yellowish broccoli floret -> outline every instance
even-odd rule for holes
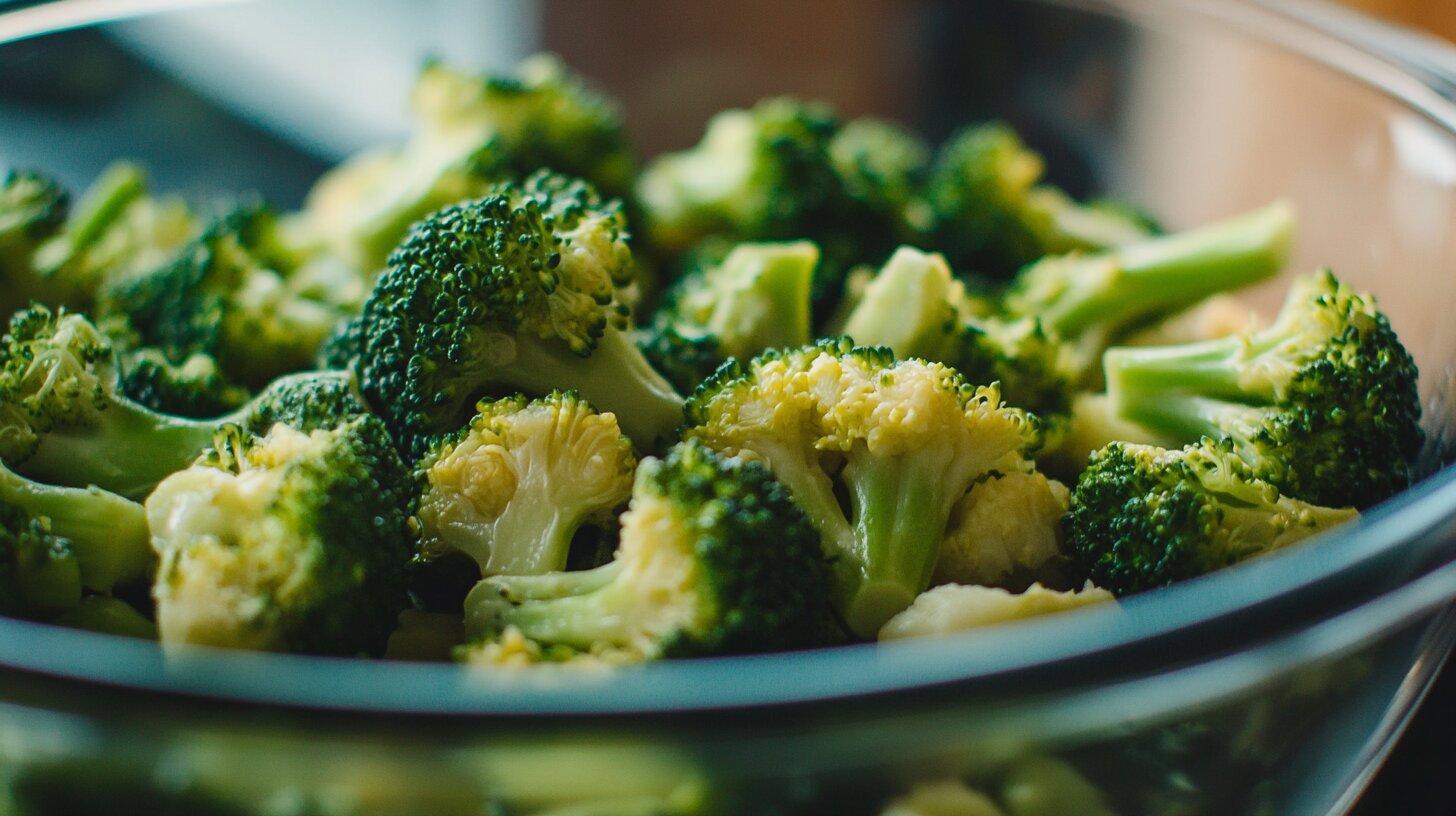
[[[1004,816],[1004,811],[989,797],[957,780],[942,780],[918,784],[906,794],[891,801],[883,809],[880,816]]]
[[[1063,534],[1061,520],[1069,508],[1070,492],[1066,486],[1039,473],[1009,472],[976,484],[956,506],[936,564],[933,584],[953,583],[1017,588],[1034,579],[1047,580],[1054,578],[1062,558]]]
[[[1081,590],[1060,592],[1035,583],[1022,593],[1012,593],[1001,588],[952,584],[936,587],[920,595],[910,607],[889,620],[880,631],[879,639],[886,640],[932,635],[940,635],[1076,609],[1113,600],[1113,594],[1088,583]]]
[[[421,537],[421,555],[430,559],[454,550],[474,557],[483,574],[535,574],[564,569],[573,534],[589,520],[610,521],[613,511],[629,499],[636,460],[629,440],[622,434],[612,413],[599,413],[573,392],[557,392],[534,402],[521,397],[480,402],[477,415],[467,427],[436,442],[416,468],[424,485],[416,516]]]
[[[160,565],[153,589],[159,635],[164,643],[330,654],[352,654],[379,649],[405,603],[404,566],[408,556],[408,537],[403,508],[407,502],[405,471],[377,419],[365,416],[330,431],[301,432],[279,423],[264,437],[248,437],[235,425],[220,430],[215,447],[195,465],[164,480],[146,501],[147,518]]]

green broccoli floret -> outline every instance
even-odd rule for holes
[[[1245,214],[1175,234],[1147,239],[1103,254],[1072,254],[1048,257],[1022,270],[1003,297],[1001,320],[1037,319],[1046,332],[1068,344],[1073,370],[1083,376],[1095,370],[1102,351],[1117,335],[1141,321],[1188,306],[1214,294],[1256,283],[1278,272],[1287,258],[1293,225],[1293,211],[1287,203],[1280,202]]]
[[[927,194],[935,214],[934,245],[946,251],[958,270],[1005,280],[1020,268],[1046,255],[1083,250],[1103,250],[1144,239],[1152,233],[1143,217],[1106,205],[1082,206],[1054,187],[1039,184],[1045,167],[1041,156],[1025,146],[1015,131],[1003,123],[989,123],[968,128],[953,136],[939,151],[929,183]]]
[[[636,460],[629,440],[622,436],[614,416],[597,412],[573,392],[553,392],[543,399],[531,400],[519,396],[480,403],[469,425],[434,442],[415,470],[423,488],[417,512],[422,557],[431,558],[449,551],[465,552],[475,560],[484,575],[530,575],[565,569],[574,534],[585,522],[613,522],[615,510],[629,499]]]
[[[1370,295],[1357,293],[1325,270],[1295,282],[1273,324],[1222,339],[1175,346],[1118,348],[1108,352],[1104,361],[1113,415],[1185,444],[1205,436],[1228,440],[1259,477],[1290,496],[1319,504],[1365,507],[1389,497],[1410,484],[1411,464],[1423,445],[1416,365]]]
[[[82,584],[94,592],[109,592],[117,586],[137,582],[146,578],[153,562],[144,510],[140,504],[96,487],[64,487],[40,483],[23,477],[0,463],[0,503],[18,508],[34,519],[42,519],[51,533],[66,540],[79,568]]]
[[[878,261],[899,244],[920,244],[928,240],[933,218],[925,192],[931,165],[931,150],[919,137],[891,122],[868,117],[849,120],[835,135],[829,144],[829,157],[853,206],[845,208],[852,218],[842,226],[846,233],[859,235],[859,240],[871,248],[858,260]]]
[[[1230,445],[1206,441],[1186,448],[1172,450],[1117,442],[1093,454],[1074,491],[1066,524],[1070,550],[1083,561],[1093,581],[1120,596],[1186,580],[1294,543],[1359,516],[1355,509],[1322,507],[1282,495],[1273,485],[1256,478]]]
[[[135,163],[119,161],[106,168],[76,202],[61,230],[36,249],[34,257],[35,276],[42,282],[43,294],[35,298],[49,306],[89,307],[102,285],[117,277],[156,268],[171,259],[197,232],[196,218],[184,200],[174,196],[159,198],[150,196],[145,172]]]
[[[361,327],[363,346],[357,365],[365,399],[385,418],[401,449],[414,459],[423,454],[429,437],[458,428],[468,417],[468,409],[482,394],[574,390],[599,408],[615,413],[621,426],[640,447],[649,448],[681,422],[681,399],[647,361],[631,337],[626,307],[616,299],[632,280],[633,266],[619,203],[602,202],[586,182],[542,172],[522,184],[506,184],[491,196],[440,211],[414,228],[365,305]]]
[[[626,661],[671,657],[772,651],[824,644],[828,631],[827,568],[810,524],[773,477],[761,465],[728,461],[701,444],[685,443],[670,450],[664,459],[645,459],[637,470],[630,508],[623,516],[620,548],[613,562],[591,570],[535,576],[499,576],[483,580],[467,599],[466,629],[482,641],[467,659],[488,662],[513,649],[509,641],[523,637],[530,652],[558,660],[580,652]]]
[[[80,602],[82,594],[80,570],[69,541],[51,531],[48,519],[33,517],[19,506],[0,500],[0,615],[45,619],[72,609]]]
[[[424,66],[411,97],[416,130],[402,148],[384,151],[372,150],[354,157],[320,179],[293,227],[302,235],[312,236],[367,275],[385,266],[389,254],[406,235],[411,224],[441,207],[486,194],[496,182],[526,177],[542,167],[586,179],[608,196],[628,196],[636,166],[616,104],[587,87],[554,57],[540,54],[523,61],[513,75],[477,76],[434,61]]]
[[[211,442],[216,428],[226,422],[242,423],[252,432],[265,431],[276,420],[304,428],[332,427],[339,417],[363,413],[363,404],[355,394],[351,375],[345,372],[304,373],[282,378],[233,414],[205,421],[157,413],[120,394],[115,356],[109,342],[84,316],[37,306],[15,313],[0,348],[0,459],[25,475],[48,483],[85,487],[92,485],[129,497],[143,497],[161,478],[190,464]]]
[[[339,655],[379,652],[406,602],[405,567],[411,548],[407,517],[410,500],[409,477],[377,417],[361,417],[332,430],[307,433],[279,424],[264,436],[249,435],[236,425],[220,429],[213,448],[192,467],[167,477],[146,500],[146,512],[160,564],[153,588],[160,639],[165,643]]]
[[[248,389],[229,381],[220,370],[215,359],[206,354],[195,353],[176,364],[158,348],[142,347],[135,350],[120,353],[121,374],[119,384],[121,393],[141,405],[166,414],[194,418],[204,418],[222,415],[245,404],[250,396]]]
[[[34,257],[37,247],[61,230],[69,210],[69,196],[57,181],[34,171],[9,170],[0,183],[0,311],[7,314],[33,301],[58,303],[74,295],[36,273]]]
[[[818,248],[809,241],[738,244],[720,264],[694,272],[679,281],[656,312],[651,327],[644,332],[643,350],[648,360],[682,392],[687,394],[728,358],[746,359],[768,348],[803,346],[811,341],[810,312],[810,286],[819,257]]]
[[[119,276],[101,288],[96,313],[102,318],[125,322],[129,345],[156,348],[177,366],[199,353],[213,358],[228,380],[255,390],[283,374],[310,368],[320,347],[344,315],[338,305],[298,294],[291,289],[287,274],[299,261],[281,242],[274,213],[264,202],[246,199],[214,221],[171,262],[154,269]]]
[[[1030,470],[1023,456],[1037,444],[1039,433],[1035,420],[1020,410],[1003,407],[997,386],[971,387],[951,368],[914,359],[897,362],[889,349],[855,347],[846,338],[799,349],[767,352],[744,364],[727,363],[688,399],[685,438],[697,439],[729,455],[761,459],[806,511],[835,567],[836,606],[852,633],[868,638],[928,586],[952,509],[976,480],[992,472]]]

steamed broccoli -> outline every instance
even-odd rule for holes
[[[410,497],[408,475],[378,419],[366,415],[333,429],[305,433],[279,423],[264,436],[249,435],[236,425],[220,429],[213,448],[192,467],[167,477],[146,500],[147,515],[160,564],[154,586],[159,634],[163,642],[337,655],[380,651],[401,610],[406,606],[405,565],[411,550],[407,516]]]
[[[1064,572],[1062,519],[1069,507],[1069,491],[1064,485],[1037,472],[1011,472],[994,476],[978,483],[956,504],[936,562],[933,582],[991,586],[1019,589],[1033,581],[1056,582]]]
[[[434,442],[416,468],[423,490],[417,513],[422,555],[427,558],[452,550],[470,554],[484,574],[530,575],[565,569],[573,536],[585,521],[613,521],[613,511],[630,497],[635,460],[630,441],[623,437],[612,414],[599,414],[573,392],[553,392],[544,399],[529,401],[521,396],[480,402],[469,425]]]
[[[72,298],[75,294],[37,274],[35,267],[34,253],[43,242],[61,230],[69,210],[69,196],[58,182],[37,172],[24,170],[9,170],[0,183],[0,313],[8,313],[33,301],[56,303]]]
[[[927,194],[935,214],[935,245],[946,251],[958,269],[1006,280],[1023,266],[1044,256],[1084,250],[1104,250],[1145,239],[1153,232],[1147,220],[1129,209],[1105,204],[1081,206],[1056,188],[1039,184],[1044,168],[1042,157],[1025,146],[1015,131],[1001,122],[972,126],[951,137],[938,153],[929,183]]]
[[[953,507],[977,479],[989,473],[1029,469],[1023,456],[1038,443],[1037,422],[1024,412],[1003,406],[997,386],[972,387],[947,366],[914,359],[897,362],[889,349],[857,347],[845,338],[798,349],[768,351],[745,363],[727,363],[695,392],[687,404],[688,424],[683,433],[731,455],[761,459],[787,487],[820,533],[825,551],[834,559],[837,609],[853,633],[871,638],[885,620],[905,607],[928,586]],[[848,495],[848,513],[843,507],[841,495]]]
[[[1283,495],[1272,485],[1255,477],[1229,444],[1209,441],[1173,450],[1116,442],[1093,454],[1072,495],[1070,512],[1066,519],[1069,548],[1083,562],[1095,583],[1121,595],[1151,589],[1194,577],[1297,542],[1359,516],[1355,509],[1322,507]]]
[[[289,226],[297,234],[312,237],[368,275],[384,267],[390,251],[405,237],[411,224],[443,206],[486,194],[494,183],[525,177],[542,168],[584,178],[608,196],[629,195],[635,164],[616,105],[588,88],[554,57],[540,55],[524,60],[512,76],[477,76],[434,61],[423,68],[411,98],[416,130],[401,149],[368,151],[351,159],[319,179],[299,217]]]
[[[820,252],[812,242],[739,243],[719,264],[695,272],[679,281],[655,314],[652,325],[644,331],[643,353],[681,391],[687,394],[728,358],[746,359],[768,348],[803,346],[811,341],[810,312],[810,285]]]
[[[1003,588],[978,585],[948,584],[937,586],[919,595],[912,605],[892,618],[881,629],[878,636],[881,641],[948,634],[1073,610],[1114,600],[1113,594],[1090,583],[1078,590],[1056,591],[1035,583],[1020,592],[1011,592]]]
[[[107,319],[124,323],[125,346],[154,348],[177,366],[199,354],[210,356],[226,379],[255,390],[279,376],[311,367],[318,349],[345,315],[335,303],[300,295],[291,289],[288,274],[299,258],[281,243],[273,210],[261,202],[247,199],[211,222],[197,239],[181,250],[174,260],[157,268],[114,277],[98,292],[99,325],[107,329]]]
[[[129,497],[143,497],[162,477],[186,466],[211,443],[214,431],[223,422],[239,422],[254,432],[265,431],[274,421],[284,421],[304,429],[331,427],[341,418],[363,412],[363,404],[354,393],[351,376],[343,372],[305,373],[279,379],[247,405],[224,417],[202,421],[160,414],[119,394],[115,355],[108,340],[82,315],[35,306],[15,313],[0,346],[0,459],[28,477],[51,483],[84,487],[92,485]]]
[[[191,418],[206,418],[224,414],[245,404],[250,396],[248,389],[228,380],[220,370],[215,359],[205,353],[192,353],[177,364],[157,347],[141,347],[119,353],[120,375],[119,387],[122,394],[141,405],[162,413]]]
[[[926,197],[926,185],[930,170],[931,150],[920,138],[891,122],[868,117],[849,120],[833,137],[829,145],[829,158],[841,182],[847,200],[841,232],[855,236],[863,249],[857,261],[878,261],[899,244],[918,244],[928,239],[933,215]]]
[[[363,345],[356,364],[365,398],[386,420],[402,450],[415,459],[424,453],[427,438],[459,427],[468,417],[466,411],[482,394],[574,390],[601,409],[613,412],[624,430],[640,447],[649,448],[682,421],[681,397],[651,367],[630,336],[626,308],[616,298],[632,282],[633,266],[619,204],[602,202],[585,182],[542,172],[521,184],[505,184],[491,196],[442,210],[416,226],[395,254],[366,304],[359,330]]]
[[[0,500],[0,615],[47,619],[74,608],[81,601],[82,589],[80,569],[68,540],[51,531],[48,518],[31,516],[22,507]]]
[[[1178,346],[1113,349],[1104,358],[1113,415],[1185,444],[1206,437],[1230,440],[1236,453],[1250,465],[1257,476],[1287,495],[1319,504],[1369,506],[1409,485],[1411,464],[1423,445],[1416,366],[1370,295],[1356,293],[1326,270],[1295,282],[1272,325],[1222,339]]]
[[[763,466],[726,460],[705,446],[690,442],[673,447],[663,459],[644,459],[637,471],[629,510],[623,516],[620,548],[613,562],[591,570],[532,576],[499,576],[483,580],[467,599],[466,629],[480,640],[469,659],[488,660],[497,656],[502,639],[523,638],[545,658],[566,658],[581,652],[626,661],[671,657],[782,650],[822,644],[828,631],[827,565],[804,515]]]

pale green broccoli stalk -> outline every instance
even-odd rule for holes
[[[1319,504],[1369,507],[1409,485],[1411,467],[1423,444],[1417,367],[1370,295],[1357,293],[1325,270],[1296,281],[1273,324],[1222,339],[1164,347],[1132,347],[1109,350],[1104,361],[1113,415],[1186,445],[1203,437],[1228,440],[1258,476],[1290,496]]]
[[[0,183],[0,313],[7,314],[34,301],[55,304],[76,297],[62,285],[39,275],[36,270],[34,256],[38,246],[61,230],[68,214],[69,196],[57,181],[34,171],[9,170]]]
[[[197,234],[197,220],[188,205],[178,197],[151,197],[144,171],[135,163],[119,161],[106,168],[76,202],[60,231],[36,249],[33,260],[35,276],[42,281],[44,295],[35,298],[49,306],[89,307],[101,287],[112,279],[162,266]]]
[[[495,183],[525,177],[542,168],[585,178],[608,196],[628,196],[636,166],[616,104],[588,88],[552,56],[540,55],[524,60],[512,75],[474,75],[435,61],[424,66],[410,100],[416,126],[408,142],[397,150],[371,150],[352,158],[320,179],[291,228],[299,235],[310,236],[369,276],[385,266],[388,256],[415,221],[444,206],[486,194]]]
[[[1125,245],[1108,253],[1050,256],[1022,270],[1003,297],[1001,319],[1037,319],[1045,331],[1068,345],[1074,370],[1083,376],[1094,370],[1104,348],[1121,332],[1152,317],[1190,306],[1209,296],[1262,281],[1277,273],[1287,259],[1293,226],[1293,211],[1287,203],[1280,202],[1245,214],[1182,232]]]
[[[1359,516],[1353,508],[1322,507],[1282,495],[1274,485],[1258,479],[1228,443],[1203,442],[1180,450],[1116,442],[1093,454],[1074,491],[1066,524],[1069,548],[1082,562],[1095,583],[1121,596],[1186,580],[1295,543]]]
[[[738,244],[721,263],[698,271],[680,280],[664,299],[645,335],[642,345],[646,358],[684,394],[692,390],[728,358],[746,359],[766,349],[803,346],[812,340],[810,321],[810,286],[819,258],[818,248],[809,241]]]
[[[648,362],[631,338],[627,307],[617,298],[632,281],[633,265],[619,203],[602,201],[585,182],[542,172],[522,184],[505,184],[493,195],[443,210],[417,225],[393,257],[366,304],[359,330],[363,343],[356,365],[366,401],[380,413],[408,458],[423,456],[429,438],[463,425],[475,400],[483,395],[522,392],[541,394],[557,389],[574,390],[598,408],[610,412],[639,447],[650,448],[682,422],[681,399]]]
[[[219,431],[214,447],[192,467],[167,477],[146,500],[146,512],[160,563],[153,588],[159,637],[164,644],[186,644],[330,655],[378,654],[406,602],[405,567],[411,548],[407,518],[410,496],[408,475],[377,417],[362,417],[331,430],[307,433],[279,424],[264,436],[254,436],[233,425]]]
[[[0,464],[0,503],[19,508],[32,518],[44,519],[50,532],[66,540],[79,568],[83,586],[95,592],[110,592],[117,586],[143,581],[149,574],[153,559],[149,546],[145,512],[140,504],[96,487],[64,487],[40,483],[26,478]]]
[[[75,608],[82,598],[82,586],[79,566],[68,540],[50,531],[49,519],[33,517],[20,506],[0,501],[0,615],[41,619],[49,618]]]
[[[285,374],[310,368],[320,347],[345,314],[339,305],[293,292],[288,276],[300,258],[282,243],[272,209],[260,201],[246,199],[215,220],[171,262],[154,269],[118,276],[101,288],[96,311],[105,329],[108,320],[124,323],[121,333],[129,347],[154,347],[176,366],[200,354],[213,358],[222,374],[230,381],[254,390]]]
[[[1045,167],[1042,157],[1025,146],[1014,130],[1002,122],[972,126],[951,137],[939,152],[927,189],[935,220],[933,245],[946,252],[958,270],[1007,280],[1023,266],[1049,254],[1104,250],[1145,239],[1154,233],[1145,217],[1133,211],[1106,205],[1080,205],[1057,188],[1039,184]]]
[[[499,576],[483,580],[466,600],[466,629],[480,641],[466,653],[466,659],[479,662],[498,661],[514,640],[525,639],[524,649],[538,659],[568,659],[583,653],[617,661],[784,650],[824,644],[833,628],[828,619],[827,568],[811,526],[780,485],[760,464],[731,462],[701,444],[687,443],[672,448],[663,459],[645,459],[637,470],[630,507],[622,518],[621,544],[613,562],[591,570],[534,576]]]
[[[128,603],[118,598],[102,595],[89,595],[82,598],[77,606],[48,622],[61,626],[106,634],[145,640],[157,640],[157,629],[155,623],[143,615]]]
[[[25,476],[52,484],[87,487],[92,485],[132,498],[144,497],[161,478],[188,465],[211,443],[215,429],[225,422],[240,422],[253,432],[263,431],[279,420],[306,429],[329,426],[364,411],[348,372],[303,373],[279,379],[251,402],[231,414],[203,421],[158,413],[134,402],[119,393],[115,356],[108,340],[82,315],[35,306],[14,314],[0,348],[0,458]]]
[[[863,346],[887,346],[900,358],[914,357],[932,361],[947,361],[953,346],[953,332],[962,319],[957,306],[965,297],[964,286],[954,276],[944,257],[937,253],[927,253],[909,246],[901,246],[870,280],[843,324],[843,333]]]
[[[997,386],[972,387],[946,366],[913,359],[897,362],[889,349],[855,347],[846,338],[799,349],[766,352],[745,363],[724,365],[689,398],[684,438],[699,440],[727,454],[760,459],[785,484],[819,532],[825,552],[834,560],[836,607],[852,633],[867,639],[928,586],[953,507],[975,481],[990,473],[1030,469],[1023,456],[1040,441],[1034,417],[1002,405]],[[842,508],[841,495],[848,496],[848,511]]]
[[[629,499],[636,460],[629,439],[623,437],[612,414],[599,414],[573,392],[553,392],[543,399],[529,400],[520,396],[478,403],[476,416],[466,427],[433,442],[424,458],[416,466],[417,479],[423,486],[416,515],[422,556],[430,559],[450,550],[472,556],[484,575],[530,575],[565,569],[573,537],[585,522],[612,523],[614,511]]]

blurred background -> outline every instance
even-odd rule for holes
[[[993,115],[1008,118],[1047,159],[1053,180],[1076,194],[1115,189],[1121,168],[1102,160],[1097,130],[1065,126],[1097,117],[1149,115],[1148,111],[1124,111],[1111,95],[1123,42],[1041,26],[1036,38],[1022,36],[1022,9],[1010,3],[949,0],[737,0],[733,3],[693,4],[660,0],[419,0],[410,3],[354,0],[343,15],[336,0],[293,0],[243,14],[227,8],[134,21],[101,32],[77,31],[0,47],[0,166],[44,166],[74,188],[84,185],[123,145],[152,169],[156,187],[200,198],[218,193],[221,178],[231,187],[258,187],[283,204],[295,204],[323,168],[358,149],[400,136],[408,125],[406,99],[417,66],[429,56],[487,69],[505,69],[530,52],[547,48],[622,100],[636,141],[647,153],[691,145],[708,115],[725,104],[748,104],[769,93],[829,98],[848,116],[871,111],[900,119],[935,140],[966,121]],[[1456,764],[1456,681],[1450,671],[1356,813],[1456,814],[1456,793],[1446,776]],[[1431,41],[1456,42],[1456,3],[1451,0],[1345,0],[1343,5],[1411,28],[1403,47],[1443,64],[1456,76],[1456,60]],[[1252,117],[1265,114],[1254,91],[1283,81],[1277,71],[1247,75],[1237,109]],[[1189,122],[1189,135],[1205,137],[1197,149],[1240,150],[1237,122],[1226,125],[1223,144],[1211,143],[1201,122]],[[1210,210],[1225,209],[1220,179],[1209,179],[1196,197]],[[823,71],[869,37],[884,47],[854,55],[853,70]],[[1193,151],[1181,143],[1146,146],[1167,156],[1151,162],[1186,162]],[[1451,212],[1419,213],[1412,226],[1450,231]],[[1423,130],[1392,134],[1407,159],[1419,154]],[[783,15],[813,17],[818,37],[805,41]],[[646,50],[659,66],[656,71],[619,72]],[[1144,202],[1174,225],[1185,219],[1156,200]],[[751,60],[725,45],[755,41]],[[1435,166],[1431,173],[1456,175],[1456,168]],[[87,110],[84,128],[74,115]]]

